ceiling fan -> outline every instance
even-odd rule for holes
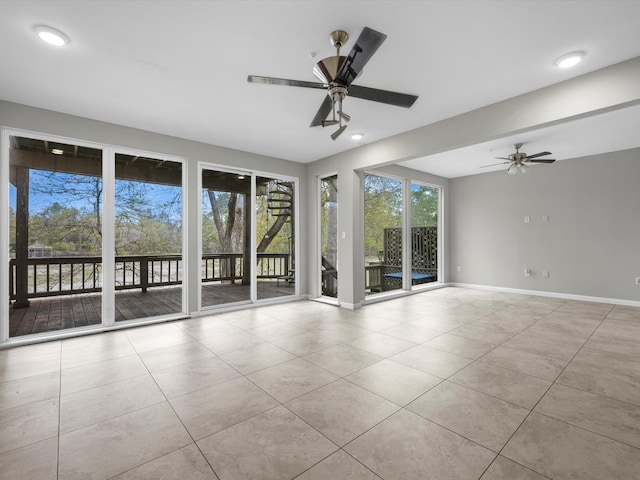
[[[249,75],[247,80],[251,83],[259,83],[321,89],[325,89],[328,93],[311,123],[311,127],[322,125],[324,127],[336,125],[340,128],[330,135],[335,141],[347,127],[342,123],[350,121],[350,116],[343,112],[342,105],[344,98],[348,95],[358,98],[408,108],[412,106],[418,96],[354,85],[351,84],[361,72],[363,68],[384,41],[387,36],[370,28],[365,27],[355,43],[349,55],[345,57],[340,55],[340,49],[347,41],[349,37],[345,31],[339,30],[333,31],[329,37],[331,43],[336,49],[336,55],[322,59],[313,67],[313,72],[323,83]],[[331,112],[331,118],[327,119]]]
[[[523,144],[524,143],[517,143],[512,146],[515,148],[516,152],[511,154],[507,157],[495,157],[496,159],[505,160],[507,161],[482,166],[481,168],[489,167],[497,165],[511,164],[506,172],[511,175],[517,174],[518,170],[525,174],[527,170],[526,166],[535,163],[552,163],[556,161],[555,159],[545,158],[539,158],[547,155],[551,155],[551,152],[545,151],[530,155],[524,152],[519,151]]]

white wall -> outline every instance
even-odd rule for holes
[[[640,277],[640,149],[634,149],[534,166],[525,174],[512,176],[499,172],[457,178],[450,181],[450,277],[452,282],[634,301],[640,301],[640,285],[635,285],[635,277]],[[532,277],[524,277],[524,268],[532,269]],[[549,271],[549,278],[543,278],[543,270]],[[532,220],[528,225],[524,220],[526,215]],[[547,214],[549,222],[542,220]]]

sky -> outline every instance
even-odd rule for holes
[[[52,204],[58,203],[67,207],[75,208],[80,211],[91,211],[93,207],[89,200],[84,196],[69,192],[62,191],[53,195],[43,193],[37,188],[31,188],[29,199],[29,211],[32,216],[40,213]],[[161,205],[175,198],[180,191],[179,187],[145,183],[142,188],[136,189],[137,194],[143,193],[148,206]],[[31,169],[30,176],[30,182],[32,187],[42,184],[46,186],[50,173]],[[57,173],[55,182],[60,183],[61,187],[73,181],[73,177],[86,178],[85,176]],[[15,212],[16,206],[16,187],[10,184],[9,193],[9,205]],[[170,219],[179,220],[181,216],[181,203],[172,208]],[[116,180],[116,192],[122,186],[129,181]],[[116,214],[123,202],[119,201],[123,197],[116,197]]]

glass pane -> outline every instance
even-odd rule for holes
[[[264,299],[295,294],[295,266],[294,247],[295,243],[294,232],[294,181],[261,177],[256,178],[256,228],[257,262],[256,268],[257,286],[257,299]]]
[[[337,287],[338,285],[337,270],[337,247],[338,243],[337,222],[338,205],[337,190],[337,175],[321,179],[321,186],[320,190],[321,198],[321,248],[322,296],[338,297]]]
[[[205,169],[202,173],[202,247],[203,255],[201,267],[201,291],[202,307],[212,306],[241,301],[248,301],[250,297],[250,242],[248,236],[250,225],[249,209],[247,205],[251,187],[251,176],[241,175]]]
[[[402,183],[398,180],[375,175],[365,174],[364,179],[364,229],[365,243],[364,247],[365,255],[365,293],[368,294],[398,289],[402,289]]]
[[[417,184],[411,184],[411,249],[412,285],[414,286],[437,281],[438,269],[437,261],[438,231],[439,189]]]
[[[122,154],[116,154],[115,209],[115,320],[119,321],[143,318],[182,312],[182,163]]]
[[[49,141],[12,136],[10,140],[10,302],[12,306],[10,318],[10,337],[67,329],[101,323],[102,288],[102,151],[98,149]]]

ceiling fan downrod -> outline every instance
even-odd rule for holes
[[[331,137],[334,141],[343,133],[347,126],[343,125],[343,121],[348,122],[351,117],[347,114],[343,112],[342,107],[343,100],[347,93],[347,88],[332,82],[332,85],[329,90],[329,95],[332,101],[332,120],[322,122],[323,127],[330,125],[340,125],[337,131],[331,134]]]

